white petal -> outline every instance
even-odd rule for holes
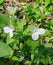
[[[30,28],[31,33],[32,31],[33,33],[36,29],[37,31],[37,27],[33,26]]]
[[[11,39],[13,36],[13,32],[10,32],[9,34]]]
[[[13,32],[14,31],[14,27],[12,26],[9,27],[11,33],[11,30]]]
[[[35,26],[32,26],[30,29],[31,32],[34,32],[35,28]]]
[[[5,33],[9,33],[14,31],[14,28],[12,26],[8,27],[6,27],[8,26],[4,27],[4,31]]]
[[[39,34],[37,32],[32,34],[32,38],[34,41],[38,39],[39,38]]]
[[[45,29],[41,28],[38,29],[38,34],[44,34],[45,33]]]
[[[7,6],[6,9],[8,11],[10,11],[10,6]]]
[[[4,31],[5,33],[9,33],[9,27],[5,26],[7,27],[4,27]]]

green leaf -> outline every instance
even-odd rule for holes
[[[43,13],[43,7],[40,7],[40,11],[42,15]]]
[[[0,0],[0,4],[3,3],[4,0]]]
[[[6,43],[9,44],[10,44],[14,42],[16,40],[8,37],[10,36],[8,35],[7,34]]]
[[[0,42],[0,57],[5,57],[3,56],[11,55],[13,52],[13,50],[8,46],[4,43],[2,42]]]
[[[35,41],[34,41],[30,39],[27,40],[27,44],[30,48],[31,46],[31,50],[34,51],[36,47],[40,46],[39,45],[39,40]]]
[[[26,21],[22,19],[23,20],[18,20],[17,23],[16,29],[18,29],[18,31],[22,31],[24,26],[26,23]]]
[[[50,0],[45,0],[46,3],[50,3]]]
[[[51,34],[50,31],[51,30],[46,29],[45,35],[44,33],[43,36],[46,36]]]
[[[0,16],[0,26],[8,25],[9,23],[8,13],[7,15],[6,13],[1,15]]]
[[[23,48],[23,44],[21,42],[20,44],[20,48],[22,51]]]
[[[50,26],[53,26],[53,20],[49,20],[48,23]]]
[[[53,2],[53,0],[52,0],[52,4]]]
[[[53,10],[53,5],[51,5],[48,10],[51,11]]]
[[[52,49],[52,44],[50,44],[52,43],[48,44],[43,45],[47,48],[47,47],[51,47]]]
[[[19,65],[19,62],[16,62],[15,65]]]
[[[12,15],[14,15],[17,9],[17,7],[10,7],[9,13]]]
[[[25,35],[30,35],[31,32],[30,29],[32,26],[33,25],[29,25],[28,28],[27,26],[23,33]]]
[[[19,58],[15,56],[14,56],[10,59],[12,60],[21,62],[24,58],[25,57],[21,57]]]
[[[22,57],[19,58],[15,56],[12,56],[11,59],[12,60],[20,62],[23,61],[24,57],[20,56]]]
[[[41,61],[43,64],[47,65],[49,62],[50,61],[46,58],[42,58]]]
[[[11,59],[11,60],[18,61],[18,58],[15,56],[14,55]]]
[[[33,62],[34,58],[34,54],[31,54],[31,59]]]
[[[19,62],[23,61],[24,57],[20,57],[19,60]]]
[[[27,60],[24,64],[29,65],[31,65],[32,62]]]
[[[51,62],[51,65],[53,65],[53,59]]]
[[[40,59],[38,58],[37,57],[34,61],[35,64],[38,65],[39,65]]]

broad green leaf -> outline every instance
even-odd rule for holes
[[[36,47],[40,46],[39,45],[39,40],[35,41],[34,41],[30,39],[28,39],[27,42],[28,46],[31,47],[31,50],[34,51]]]
[[[35,64],[38,65],[39,65],[40,59],[38,58],[37,57],[34,61]]]
[[[29,26],[24,30],[23,34],[28,35],[30,31],[31,26]]]
[[[13,50],[8,46],[4,43],[2,42],[0,42],[0,57],[2,57],[10,55],[13,53]]]
[[[0,26],[8,25],[9,23],[8,14],[5,13],[5,14],[0,15]]]
[[[50,3],[50,0],[45,0],[46,3]]]
[[[13,43],[15,40],[16,39],[9,38],[9,35],[7,35],[6,43],[9,44]]]
[[[47,65],[49,62],[50,61],[46,58],[42,58],[41,61],[43,64]]]
[[[40,11],[42,15],[43,13],[43,7],[40,7]]]
[[[52,0],[52,4],[53,2],[53,0]]]
[[[14,15],[17,9],[17,7],[10,7],[9,12],[11,15]]]
[[[23,61],[24,57],[20,57],[19,60],[19,62]]]
[[[27,60],[24,64],[29,65],[31,65],[32,62]]]
[[[53,65],[53,59],[51,62],[51,65]]]
[[[34,58],[34,54],[31,54],[31,59],[33,62]]]
[[[44,45],[47,49],[47,47],[51,47],[52,49],[52,44],[50,43]]]
[[[23,44],[21,42],[20,44],[20,48],[22,51],[23,48]]]
[[[53,26],[53,20],[49,20],[48,23],[50,26]]]
[[[15,56],[14,56],[10,59],[12,60],[20,62],[25,58],[23,57],[21,57],[19,58]]]
[[[26,21],[24,20],[18,20],[17,23],[16,28],[18,31],[22,31],[24,26],[26,23]]]
[[[4,0],[0,0],[0,4],[3,3]]]
[[[53,10],[53,5],[51,5],[48,10],[51,11]]]
[[[44,33],[43,36],[46,36],[51,34],[50,31],[51,30],[46,29],[45,35]]]
[[[32,34],[30,30],[30,29],[32,26],[33,25],[28,25],[24,31],[23,34],[26,35],[31,35]]]
[[[11,59],[11,60],[18,61],[18,58],[15,56],[14,55]]]

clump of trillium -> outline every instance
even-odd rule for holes
[[[5,27],[4,28],[4,33],[9,34],[10,38],[14,37],[13,36],[14,27],[12,26],[7,26]]]
[[[33,41],[38,40],[39,36],[39,35],[44,34],[46,30],[43,28],[38,28],[34,26],[33,25],[30,29],[30,30],[32,33],[32,39],[35,40]]]

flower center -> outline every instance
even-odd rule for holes
[[[38,32],[38,30],[34,30],[34,32]]]

